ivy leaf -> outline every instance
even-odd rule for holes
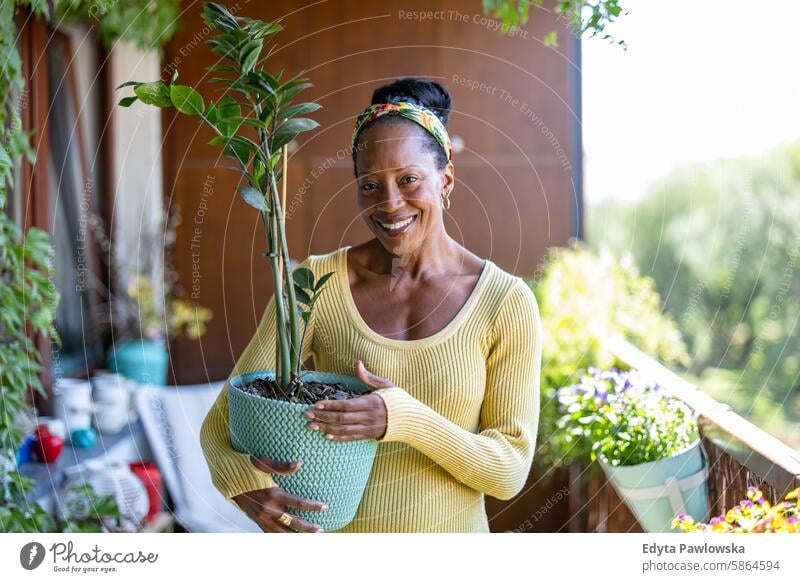
[[[203,98],[192,88],[188,86],[178,85],[170,85],[170,98],[174,106],[182,113],[190,115],[202,115],[205,110]]]
[[[251,186],[242,186],[237,189],[244,201],[249,205],[263,212],[269,212],[269,207],[264,194]]]
[[[317,122],[311,119],[305,118],[293,118],[282,123],[276,130],[273,135],[272,147],[274,151],[289,143],[297,135],[302,132],[311,130],[319,126]]]
[[[170,96],[170,89],[161,81],[157,81],[150,83],[143,83],[138,85],[134,88],[134,92],[141,101],[146,104],[162,108],[172,107],[172,102]]]
[[[121,99],[118,103],[119,106],[124,107],[128,107],[138,100],[138,97],[134,96],[128,96],[130,97],[125,97]]]

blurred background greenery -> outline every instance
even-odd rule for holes
[[[608,198],[587,211],[587,239],[595,251],[621,256],[628,253],[640,274],[651,278],[663,302],[664,313],[672,317],[683,334],[690,357],[676,369],[700,388],[794,448],[800,449],[800,325],[800,143],[794,143],[755,157],[741,157],[700,164],[676,171],[657,183],[643,198],[628,202]]]

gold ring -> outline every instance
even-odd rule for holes
[[[289,514],[284,512],[278,519],[278,521],[287,527],[290,527],[292,522],[292,518]]]

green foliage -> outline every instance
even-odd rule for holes
[[[800,208],[800,142],[774,150],[762,156],[719,161],[676,172],[665,179],[643,199],[632,204],[608,203],[589,211],[591,239],[620,251],[628,249],[638,267],[653,278],[665,297],[665,308],[677,319],[693,354],[689,373],[698,376],[699,387],[795,446],[800,446],[796,427],[800,417],[800,235],[797,225]],[[626,225],[623,229],[605,225]]]
[[[284,81],[282,71],[272,75],[263,68],[274,47],[265,50],[266,46],[283,27],[279,24],[235,16],[219,3],[204,3],[202,11],[203,22],[216,34],[204,43],[221,59],[208,69],[217,75],[210,80],[221,85],[225,94],[217,101],[204,97],[192,87],[176,84],[177,71],[168,84],[160,80],[151,83],[127,82],[118,88],[133,86],[134,95],[123,98],[119,105],[128,106],[137,100],[161,108],[175,107],[180,113],[197,117],[200,123],[212,129],[216,135],[208,144],[221,148],[223,154],[235,161],[247,184],[236,189],[246,204],[258,210],[266,237],[275,290],[276,315],[279,355],[275,378],[288,396],[290,383],[298,390],[302,339],[299,328],[301,318],[307,326],[318,290],[309,271],[290,273],[284,221],[277,183],[283,178],[277,167],[282,158],[284,146],[300,134],[315,129],[319,123],[301,116],[321,108],[317,103],[293,103],[293,99],[302,91],[312,86],[301,74]],[[320,277],[322,284],[328,279]]]
[[[606,26],[613,23],[624,13],[619,0],[559,0],[554,9],[561,19],[566,19],[571,25],[576,34],[580,36],[587,35],[591,38],[597,36],[604,40],[614,41],[613,36],[606,31]],[[542,7],[543,0],[482,0],[483,12],[489,14],[502,21],[500,32],[504,34],[527,23],[531,4]],[[546,46],[557,46],[557,36],[556,31],[551,31],[541,39]],[[615,42],[624,47],[626,42],[621,40]]]
[[[620,371],[614,368],[605,371],[590,367],[589,373],[578,384],[559,389],[558,396],[560,417],[557,426],[566,436],[566,441],[587,461],[593,461],[601,455],[613,466],[635,465],[667,458],[693,444],[699,437],[694,413],[686,404],[670,395],[668,391],[656,383],[645,379],[636,371]]]
[[[606,346],[605,338],[618,335],[668,366],[688,362],[688,354],[674,321],[661,312],[661,300],[651,279],[640,276],[628,257],[617,259],[607,252],[594,253],[581,243],[572,241],[568,248],[555,248],[551,250],[541,276],[531,283],[538,301],[546,339],[543,343],[543,359],[541,385],[541,409],[539,433],[539,447],[534,461],[546,476],[551,469],[567,467],[573,460],[585,457],[558,427],[557,389],[577,383],[589,367],[610,368],[618,363]]]

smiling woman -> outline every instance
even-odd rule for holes
[[[443,215],[455,184],[452,151],[445,127],[451,105],[450,95],[442,85],[422,79],[406,78],[375,90],[371,105],[358,116],[353,136],[358,208],[375,237],[362,244],[307,258],[302,264],[319,277],[332,271],[340,284],[322,295],[312,314],[302,349],[302,361],[313,355],[317,370],[356,375],[374,389],[372,393],[345,401],[322,401],[306,414],[309,430],[318,430],[335,442],[376,438],[380,445],[367,488],[354,520],[341,531],[346,532],[489,532],[484,494],[507,500],[520,492],[526,481],[535,449],[538,422],[542,332],[537,302],[526,282],[486,259],[481,259],[456,242],[444,230]],[[266,531],[319,531],[315,525],[298,518],[281,522],[287,507],[320,511],[327,500],[300,500],[277,487],[270,473],[288,475],[302,470],[303,459],[271,459],[240,454],[231,447],[226,384],[202,425],[201,442],[216,487]],[[232,375],[275,367],[275,297],[271,299],[256,333],[238,361]],[[347,487],[347,474],[342,474],[342,486]]]

